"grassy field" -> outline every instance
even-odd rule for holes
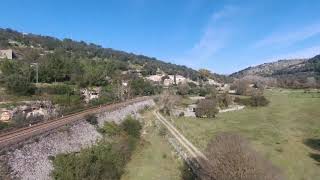
[[[160,136],[158,130],[155,125],[155,118],[151,112],[147,112],[144,114],[145,124],[146,122],[145,132],[143,136],[143,142],[137,148],[132,157],[132,159],[127,166],[125,174],[122,177],[123,180],[153,180],[151,179],[160,180],[170,180],[181,179],[180,167],[182,166],[182,161],[178,159],[174,152],[172,148],[165,138]]]
[[[266,90],[266,96],[271,102],[267,107],[251,108],[246,108],[240,111],[223,113],[219,114],[217,118],[213,119],[204,119],[188,118],[184,117],[173,119],[176,125],[186,137],[201,149],[205,149],[208,141],[218,132],[225,132],[229,131],[236,132],[248,138],[252,143],[256,150],[260,152],[264,155],[285,172],[287,179],[300,180],[311,180],[320,179],[320,93],[304,93],[303,90],[283,90],[277,89],[275,90]]]

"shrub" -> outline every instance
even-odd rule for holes
[[[210,175],[210,178],[206,177],[200,179],[211,179],[246,180],[250,179],[259,180],[279,180],[284,178],[280,170],[271,164],[268,160],[264,158],[250,147],[248,141],[242,137],[236,134],[230,133],[218,133],[216,137],[209,142],[206,151],[206,155],[209,160],[207,165],[205,166],[203,170]]]
[[[162,126],[161,126],[159,130],[159,135],[163,137],[167,135],[167,131],[166,127]]]
[[[269,100],[267,100],[264,96],[258,95],[260,96],[252,96],[248,98],[242,98],[236,97],[234,101],[235,102],[243,105],[256,107],[261,106],[265,106],[269,104]]]
[[[268,100],[263,96],[252,96],[251,99],[252,102],[251,103],[252,106],[265,106],[269,104],[269,100]]]
[[[9,127],[9,124],[8,123],[0,122],[0,130],[1,130],[5,129]]]
[[[231,89],[235,89],[236,90],[236,94],[241,95],[247,95],[248,91],[250,90],[250,86],[248,85],[250,85],[249,81],[241,79],[242,80],[238,80],[234,82],[231,86]]]
[[[97,125],[98,123],[97,117],[95,115],[91,114],[90,115],[86,115],[85,118],[85,120],[89,123],[93,125]]]
[[[79,153],[63,154],[58,155],[54,158],[53,163],[54,169],[50,175],[55,179],[66,179],[70,180],[87,179],[97,179],[111,180],[120,179],[124,171],[126,163],[130,160],[130,157],[132,153],[132,149],[129,148],[129,138],[123,138],[123,137],[114,142],[101,142],[93,147],[81,150]]]
[[[180,112],[179,115],[179,117],[183,117],[185,115],[184,112]]]
[[[73,91],[70,87],[70,86],[63,84],[57,84],[55,85],[42,88],[40,88],[40,90],[42,93],[55,94],[59,94],[61,95],[65,94],[69,94],[73,93]]]
[[[54,168],[51,175],[54,179],[66,179],[70,180],[87,179],[97,179],[111,180],[120,179],[124,171],[127,162],[129,162],[131,156],[138,142],[139,142],[141,125],[138,121],[128,116],[119,127],[113,122],[104,124],[104,127],[99,129],[100,132],[111,135],[112,138],[108,137],[109,138],[104,137],[98,144],[86,149],[82,149],[79,153],[61,154],[52,159]]]
[[[188,94],[190,89],[190,86],[186,83],[179,83],[178,85],[178,89],[177,93],[180,95],[184,96]]]
[[[134,119],[130,116],[128,116],[121,124],[121,128],[130,136],[137,138],[140,137],[140,131],[142,128],[142,127],[139,121],[135,119]]]
[[[99,132],[105,134],[109,135],[110,136],[115,136],[121,134],[121,129],[118,125],[113,122],[105,122],[103,127],[101,128],[99,128]]]
[[[216,101],[213,99],[203,99],[201,100],[200,100],[195,110],[195,113],[196,117],[206,117],[210,118],[215,117],[215,116],[218,112],[217,105]]]
[[[232,102],[232,100],[228,93],[225,93],[223,94],[219,96],[218,95],[219,106],[223,108],[225,108],[229,106]]]
[[[163,114],[169,115],[171,114],[171,110],[181,101],[181,96],[174,95],[174,93],[171,89],[164,91],[160,96],[158,104],[159,104],[159,108],[161,113],[165,113]]]

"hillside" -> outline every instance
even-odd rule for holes
[[[65,39],[61,40],[57,38],[32,34],[21,33],[10,29],[0,29],[0,49],[13,49],[17,59],[22,59],[31,62],[37,62],[43,56],[53,53],[57,51],[61,51],[69,53],[73,56],[79,59],[83,58],[94,59],[108,59],[117,60],[125,62],[136,65],[143,66],[143,74],[155,74],[158,68],[159,68],[166,73],[171,74],[179,74],[186,77],[196,80],[199,76],[198,72],[192,69],[185,66],[168,63],[157,59],[152,57],[148,57],[143,55],[138,55],[108,48],[103,48],[102,46],[91,43],[87,43],[83,41],[78,42],[71,39]]]
[[[252,67],[249,67],[240,71],[234,73],[229,76],[231,76],[237,78],[242,78],[246,76],[262,76],[267,77],[265,76],[270,76],[277,72],[288,68],[292,68],[302,66],[305,64],[306,60],[307,59],[294,59],[290,60],[280,60],[276,62],[266,63]]]
[[[276,62],[262,64],[254,67],[250,67],[235,73],[231,74],[230,76],[235,78],[256,77],[266,77],[272,79],[276,81],[276,86],[287,88],[311,88],[309,87],[315,88],[320,86],[320,55],[315,56],[315,57],[308,59],[281,60]]]

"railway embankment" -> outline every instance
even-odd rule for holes
[[[50,173],[53,168],[51,159],[58,154],[65,153],[77,152],[84,148],[89,147],[96,143],[102,136],[97,132],[97,128],[84,120],[80,120],[40,135],[36,136],[17,145],[3,153],[2,152],[1,158],[0,171],[6,171],[6,175],[1,175],[6,178],[19,179],[26,179],[30,180],[35,179],[50,179]],[[102,126],[105,121],[113,121],[119,124],[127,115],[137,116],[139,115],[139,111],[147,106],[154,106],[154,101],[151,99],[145,99],[145,100],[129,104],[120,108],[109,111],[105,111],[97,113],[98,126]]]

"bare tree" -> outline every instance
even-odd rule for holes
[[[279,180],[284,178],[280,170],[271,164],[268,160],[264,158],[258,153],[251,148],[248,141],[242,137],[236,134],[230,133],[218,133],[216,137],[209,142],[206,151],[207,158],[209,159],[209,163],[204,167],[204,172],[208,175],[200,179],[234,180]]]
[[[166,89],[168,90],[164,90],[160,96],[158,104],[159,104],[160,110],[161,112],[167,114],[165,115],[170,115],[172,110],[177,104],[180,101],[181,97],[174,94],[173,90],[171,89]]]

